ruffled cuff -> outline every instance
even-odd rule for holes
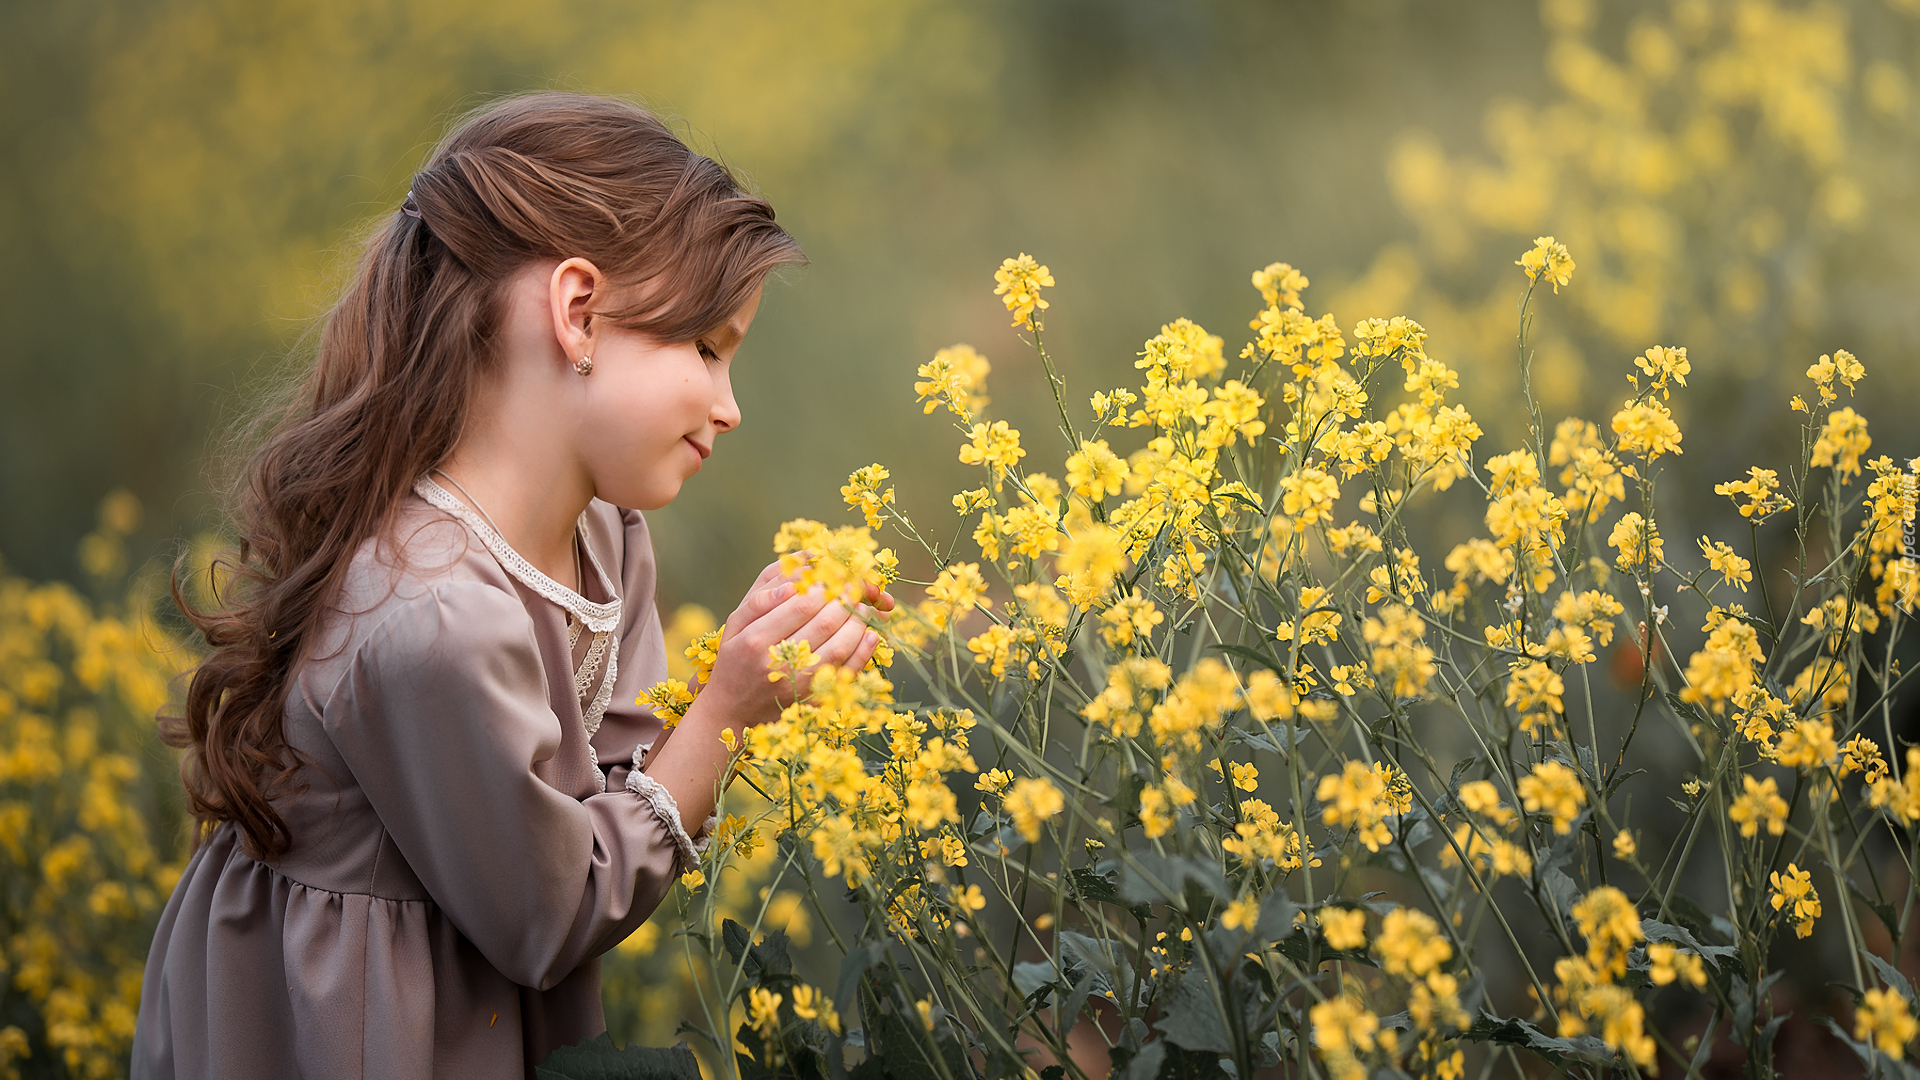
[[[635,767],[628,775],[626,785],[628,790],[648,800],[657,817],[667,826],[674,840],[683,869],[692,869],[698,867],[700,855],[708,848],[718,823],[717,815],[711,816],[703,823],[697,840],[688,834],[675,800],[663,785]]]

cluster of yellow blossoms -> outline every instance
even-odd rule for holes
[[[920,585],[883,628],[887,645],[866,672],[820,670],[777,722],[728,738],[741,782],[768,801],[757,820],[729,817],[702,877],[776,833],[791,873],[840,881],[866,912],[861,948],[904,949],[918,975],[866,973],[864,1023],[957,1042],[1013,1069],[1022,1037],[1067,1060],[1065,1027],[1034,1018],[1043,1006],[1155,1020],[1167,1053],[1205,1052],[1249,1070],[1310,1051],[1337,1078],[1385,1067],[1452,1079],[1477,1043],[1508,1044],[1595,1066],[1656,1064],[1647,993],[1732,995],[1761,982],[1774,933],[1812,934],[1823,913],[1811,866],[1846,876],[1832,821],[1813,812],[1858,783],[1862,806],[1910,834],[1920,825],[1920,747],[1895,771],[1856,711],[1864,636],[1902,615],[1912,570],[1888,531],[1911,520],[1912,479],[1882,458],[1852,539],[1835,524],[1827,586],[1779,619],[1759,555],[1708,536],[1670,555],[1655,517],[1654,483],[1685,441],[1670,402],[1697,374],[1685,347],[1656,345],[1631,358],[1630,394],[1606,423],[1532,420],[1530,445],[1477,457],[1481,428],[1449,395],[1460,383],[1410,319],[1369,319],[1347,331],[1304,308],[1305,274],[1278,262],[1252,275],[1263,302],[1234,371],[1221,338],[1182,318],[1141,347],[1141,385],[1094,394],[1090,419],[1056,395],[1063,439],[1058,479],[1030,467],[1035,451],[1011,424],[983,416],[990,363],[966,345],[943,350],[918,372],[926,412],[948,411],[979,485],[955,495],[956,542],[941,546],[906,513],[881,464],[854,471],[841,493],[861,525],[788,522],[774,545],[795,580],[849,600],[876,586]],[[1737,905],[1717,922],[1672,895],[1686,860],[1648,867],[1620,815],[1638,721],[1599,727],[1605,693],[1630,717],[1662,710],[1700,755],[1699,777],[1683,785],[1689,837],[1721,824]],[[1845,353],[1817,363],[1800,470],[1757,469],[1715,488],[1754,529],[1809,501],[1808,468],[1826,468],[1832,506],[1869,449],[1864,421],[1835,405],[1866,373]],[[1058,389],[1045,338],[1049,270],[1023,254],[1000,268],[995,288]],[[1453,488],[1480,489],[1480,532],[1423,562],[1409,515]],[[760,1046],[791,1037],[803,986],[779,983],[734,997]],[[1861,1031],[1881,1047],[1903,1031],[1910,1003],[1862,975]],[[1544,236],[1518,261],[1531,283],[1570,287],[1576,267],[1565,246]],[[1692,596],[1707,608],[1697,650],[1675,667],[1670,603]],[[1488,983],[1493,970],[1524,974],[1539,1016],[1493,1020],[1518,1005]],[[1475,748],[1443,760],[1431,726],[1451,717]],[[1523,926],[1544,927],[1563,949],[1543,968],[1520,937]],[[776,647],[773,677],[800,681],[810,650]],[[994,912],[1018,917],[1012,945],[985,933]],[[694,691],[668,683],[652,699],[669,713]],[[986,1004],[1012,994],[1028,1003],[1024,1020]],[[879,528],[897,531],[908,558],[878,547]],[[699,639],[687,657],[711,663],[713,640]],[[895,703],[894,681],[913,686],[914,707]],[[1602,655],[1617,686],[1595,686]]]
[[[94,605],[63,584],[35,585],[0,570],[0,882],[0,998],[9,1004],[0,1026],[0,1077],[28,1074],[101,1078],[122,1075],[136,1015],[148,942],[163,904],[180,871],[187,833],[172,792],[178,787],[172,757],[156,744],[152,719],[168,701],[169,684],[195,659],[176,636],[150,616],[156,600],[150,579],[136,584],[124,599]],[[125,537],[138,524],[140,509],[130,494],[117,493],[102,503],[99,528],[82,542],[80,561],[104,594],[126,571]]]

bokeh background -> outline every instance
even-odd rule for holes
[[[1687,346],[1695,374],[1673,403],[1688,439],[1662,491],[1690,492],[1798,457],[1786,401],[1818,354],[1845,347],[1865,361],[1877,453],[1920,453],[1908,415],[1920,389],[1920,141],[1920,4],[1912,0],[1536,0],[1290,2],[779,0],[508,2],[501,0],[16,0],[0,7],[0,617],[1,666],[69,660],[102,630],[161,641],[169,624],[143,615],[156,571],[192,541],[221,531],[220,485],[232,462],[225,435],[293,374],[367,223],[393,213],[417,164],[451,119],[498,93],[553,87],[628,95],[656,108],[766,194],[813,260],[771,288],[735,374],[745,419],[676,504],[653,515],[664,601],[726,609],[764,561],[777,523],[794,516],[833,517],[849,470],[884,461],[915,518],[939,521],[961,477],[948,428],[912,405],[913,368],[942,346],[967,341],[993,360],[993,413],[1041,434],[1052,404],[990,289],[1000,258],[1029,251],[1054,271],[1049,347],[1080,394],[1129,382],[1140,342],[1183,314],[1239,345],[1258,302],[1249,271],[1282,258],[1307,271],[1309,314],[1412,317],[1430,328],[1429,351],[1456,367],[1490,454],[1518,446],[1515,258],[1542,232],[1567,241],[1580,265],[1572,288],[1541,306],[1535,379],[1546,420],[1611,414],[1634,355],[1655,344]],[[120,684],[104,673],[41,711],[92,710],[99,749],[133,761],[127,829],[143,834],[156,896],[181,845],[164,755],[150,744],[152,681],[191,654],[163,649]],[[28,912],[96,879],[51,879],[45,869],[10,876],[0,1020],[44,1048],[55,974],[21,982]],[[61,841],[60,814],[84,812],[86,746],[35,765],[72,795],[1,838],[24,867]],[[77,1002],[62,1067],[108,1075],[122,1019],[91,999]],[[151,909],[97,905],[128,928],[94,990],[123,985]],[[32,775],[12,696],[0,697],[0,787]],[[1720,527],[1730,508],[1673,497],[1672,521]],[[1451,544],[1477,527],[1441,508],[1429,527]],[[0,1073],[23,1064],[0,1033]]]

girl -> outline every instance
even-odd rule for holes
[[[234,577],[245,587],[212,612],[188,611],[212,647],[168,736],[187,750],[183,776],[202,839],[162,915],[147,967],[131,1067],[134,1078],[526,1077],[551,1050],[604,1030],[596,958],[643,923],[681,871],[694,865],[727,755],[717,736],[778,715],[765,664],[771,644],[802,638],[825,663],[862,666],[877,643],[865,615],[798,593],[769,566],[730,618],[709,683],[671,738],[635,698],[666,672],[645,510],[665,505],[739,419],[729,375],[770,270],[802,259],[766,204],[636,106],[580,95],[540,94],[494,104],[460,125],[434,153],[403,204],[374,236],[352,284],[328,318],[304,392],[248,467]]]

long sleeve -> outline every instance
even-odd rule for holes
[[[520,598],[483,582],[445,582],[394,609],[362,643],[326,705],[322,724],[403,858],[455,927],[502,973],[519,984],[546,989],[627,935],[651,913],[676,877],[678,851],[673,833],[647,798],[623,789],[576,799],[545,783],[535,770],[557,752],[562,740],[532,626]]]

